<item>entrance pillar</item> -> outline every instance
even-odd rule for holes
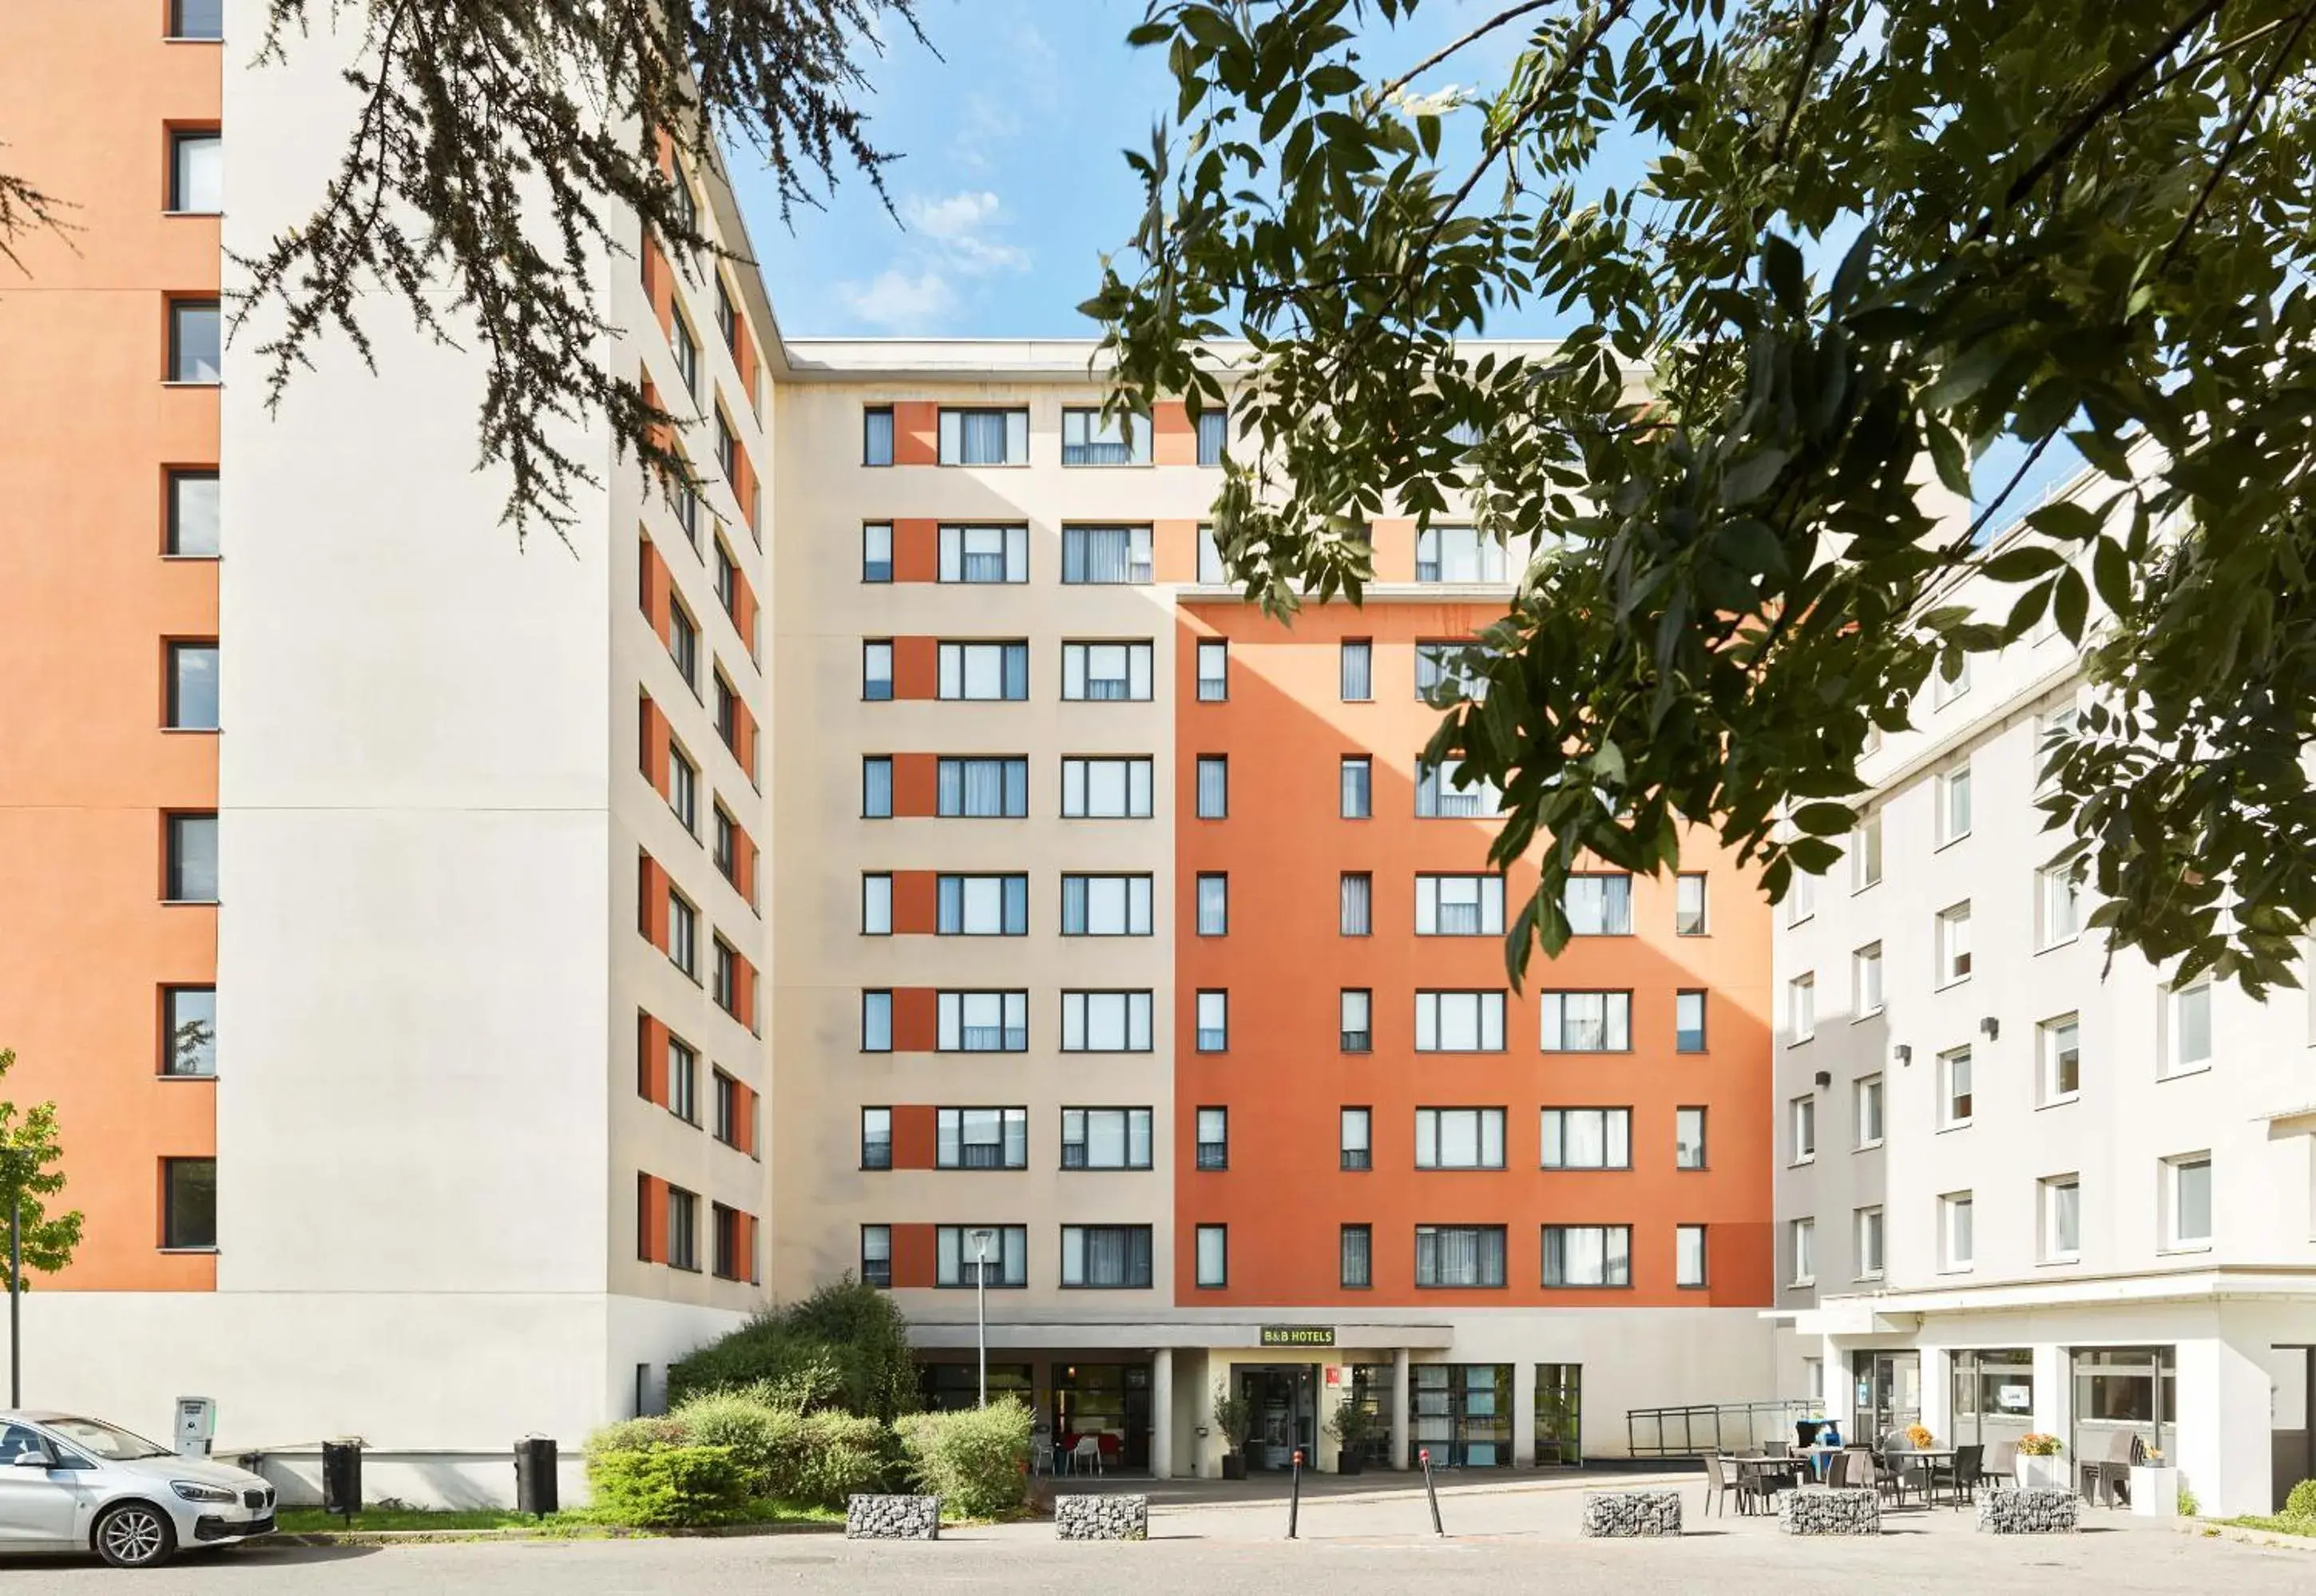
[[[1394,1350],[1390,1406],[1391,1467],[1405,1471],[1410,1466],[1408,1414],[1410,1404],[1410,1354],[1405,1347]]]
[[[1153,1479],[1162,1480],[1172,1477],[1171,1444],[1174,1432],[1172,1349],[1160,1346],[1153,1352],[1151,1385],[1152,1423],[1149,1445],[1149,1466]]]

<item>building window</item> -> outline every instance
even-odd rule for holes
[[[1420,583],[1501,583],[1506,580],[1506,550],[1501,542],[1472,527],[1432,527],[1422,528],[1417,538],[1416,581]]]
[[[712,1203],[711,1208],[711,1227],[713,1240],[713,1272],[717,1278],[740,1281],[752,1274],[751,1260],[743,1259],[741,1213],[721,1203]]]
[[[735,1149],[753,1152],[757,1145],[754,1130],[753,1111],[743,1118],[744,1089],[735,1079],[719,1069],[712,1072],[713,1107],[713,1133],[718,1141]]]
[[[1061,463],[1065,466],[1142,466],[1151,463],[1153,425],[1148,416],[1136,412],[1106,417],[1095,408],[1064,407]]]
[[[1025,642],[980,643],[943,643],[938,645],[938,694],[943,701],[1026,701],[1029,696],[1029,644]]]
[[[216,130],[176,132],[170,138],[171,169],[169,208],[171,213],[212,215],[222,210],[222,137]]]
[[[888,1107],[864,1107],[861,1111],[861,1139],[860,1167],[865,1170],[879,1171],[891,1169],[893,1166],[892,1127],[892,1110]]]
[[[891,1289],[891,1237],[889,1225],[863,1225],[860,1228],[860,1273],[863,1283],[876,1289]]]
[[[219,301],[213,299],[172,299],[169,306],[168,381],[181,384],[214,385],[221,382],[222,325]]]
[[[214,470],[172,470],[167,473],[167,511],[165,553],[172,557],[212,558],[219,554],[219,476]]]
[[[1703,873],[1685,873],[1677,877],[1676,934],[1682,936],[1701,936],[1708,933],[1706,876]]]
[[[1676,1051],[1687,1053],[1701,1053],[1706,1050],[1706,994],[1704,990],[1689,989],[1676,992]]]
[[[1676,1167],[1684,1170],[1701,1170],[1706,1168],[1706,1130],[1707,1110],[1701,1106],[1678,1108],[1676,1112]]]
[[[937,934],[943,935],[1026,935],[1028,932],[1029,876],[1018,873],[1003,875],[939,875],[936,882]]]
[[[1789,1042],[1797,1044],[1813,1040],[1814,1033],[1814,972],[1792,979],[1788,984],[1788,1024]]]
[[[1197,817],[1203,820],[1219,820],[1226,818],[1228,810],[1228,764],[1226,756],[1201,755],[1197,760]]]
[[[1972,1193],[1964,1192],[1944,1195],[1939,1199],[1941,1267],[1949,1272],[1971,1269],[1974,1259],[1974,1205]]]
[[[1849,851],[1852,892],[1860,892],[1878,883],[1883,874],[1882,813],[1877,810],[1862,818],[1853,830]]]
[[[1062,1052],[1144,1052],[1152,1051],[1152,994],[1147,991],[1064,991],[1062,995]]]
[[[1019,1289],[1026,1286],[1027,1229],[1025,1226],[937,1226],[935,1286],[969,1289],[984,1284],[990,1289]]]
[[[893,814],[893,762],[890,757],[872,756],[862,760],[862,817],[877,819],[891,818]]]
[[[1339,1122],[1340,1168],[1350,1172],[1363,1172],[1372,1169],[1371,1109],[1365,1107],[1344,1107],[1340,1111]]]
[[[681,307],[673,310],[669,335],[681,390],[687,398],[696,403],[700,386],[698,346]]]
[[[1064,701],[1150,701],[1153,696],[1153,645],[1146,642],[1127,643],[1064,643],[1063,646],[1063,697]]]
[[[1225,1289],[1227,1285],[1227,1228],[1221,1225],[1200,1225],[1196,1228],[1196,1285],[1200,1289]]]
[[[1937,984],[1946,987],[1968,978],[1972,971],[1971,906],[1966,900],[1939,912],[1936,927]]]
[[[1197,935],[1203,936],[1220,936],[1228,934],[1228,875],[1224,873],[1201,873],[1197,878]]]
[[[1196,1167],[1202,1171],[1219,1171],[1228,1168],[1227,1108],[1217,1107],[1199,1107],[1197,1112]]]
[[[1505,1111],[1501,1108],[1430,1109],[1417,1109],[1415,1166],[1419,1169],[1503,1169]]]
[[[1340,1230],[1340,1284],[1344,1289],[1370,1289],[1372,1285],[1371,1243],[1371,1228],[1365,1224],[1344,1224]]]
[[[688,833],[697,834],[697,796],[699,774],[697,768],[681,750],[671,745],[669,751],[669,802],[671,809]]]
[[[864,523],[862,530],[862,561],[861,580],[864,583],[890,584],[894,579],[893,527],[888,523]]]
[[[1497,814],[1501,797],[1492,782],[1474,776],[1467,785],[1458,785],[1465,781],[1460,762],[1451,758],[1434,763],[1418,758],[1417,811],[1418,818],[1483,818]]]
[[[2164,1246],[2169,1250],[2192,1250],[2208,1248],[2213,1238],[2213,1201],[2212,1164],[2209,1153],[2198,1153],[2165,1161],[2167,1192]]]
[[[1197,1050],[1201,1052],[1219,1052],[1228,1051],[1228,993],[1223,990],[1204,990],[1196,996]]]
[[[209,1077],[216,1074],[216,995],[214,987],[165,987],[162,990],[163,1032],[159,1074],[165,1076]]]
[[[221,40],[224,0],[170,0],[168,39],[174,40]]]
[[[1941,846],[1959,840],[1970,834],[1972,828],[1972,791],[1970,765],[1965,761],[1940,775],[1937,779],[1937,842]]]
[[[1372,1050],[1372,992],[1367,989],[1341,989],[1340,996],[1339,1020],[1339,1046],[1341,1052],[1366,1053]]]
[[[754,653],[756,641],[752,630],[741,614],[742,577],[740,568],[720,535],[713,543],[716,589],[718,603],[737,630],[743,632],[743,640],[751,654]]]
[[[1028,764],[1025,758],[943,758],[936,765],[936,812],[943,818],[1025,818],[1028,811]]]
[[[1153,1286],[1151,1226],[1085,1226],[1065,1225],[1061,1228],[1062,1259],[1061,1284],[1068,1289],[1144,1290]]]
[[[894,412],[888,405],[863,409],[863,465],[867,466],[891,466],[894,463]]]
[[[1796,869],[1791,876],[1784,901],[1786,926],[1791,927],[1800,925],[1813,917],[1815,909],[1816,876]]]
[[[868,1053],[881,1053],[893,1051],[892,1016],[892,992],[888,989],[874,989],[862,992],[860,1051]]]
[[[1630,1050],[1630,992],[1546,991],[1541,995],[1540,1047],[1545,1051],[1626,1051]]]
[[[949,584],[1016,584],[1029,581],[1028,528],[1016,525],[942,525],[939,529],[938,581]]]
[[[1419,991],[1416,995],[1416,1050],[1420,1052],[1492,1052],[1504,1051],[1504,994],[1500,991]]]
[[[894,674],[894,645],[889,640],[866,641],[863,645],[863,677],[861,696],[865,702],[889,702],[895,697]]]
[[[1791,1284],[1797,1287],[1814,1285],[1814,1221],[1809,1219],[1798,1219],[1788,1222],[1788,1244],[1792,1264]]]
[[[684,683],[696,697],[699,695],[699,636],[696,623],[680,602],[671,601],[668,652]]]
[[[666,1254],[664,1261],[673,1268],[696,1272],[698,1268],[696,1241],[698,1197],[690,1191],[671,1185],[666,1190]]]
[[[1349,937],[1368,936],[1372,932],[1372,876],[1368,873],[1341,873],[1339,886],[1339,935]]]
[[[1545,1108],[1541,1111],[1540,1167],[1546,1169],[1622,1169],[1630,1167],[1630,1110],[1623,1108]]]
[[[940,1169],[990,1170],[1027,1168],[1027,1110],[1023,1108],[943,1108],[936,1111],[936,1166]]]
[[[1884,1079],[1880,1074],[1857,1077],[1854,1084],[1854,1130],[1856,1149],[1864,1150],[1881,1146],[1884,1139]]]
[[[1223,702],[1228,699],[1228,644],[1226,640],[1203,638],[1198,642],[1197,659],[1197,696],[1200,702]]]
[[[1062,879],[1062,935],[1070,936],[1152,935],[1152,878],[1145,875],[1064,875]]]
[[[2080,1176],[2072,1174],[2046,1177],[2038,1183],[2041,1217],[2042,1257],[2044,1263],[2072,1263],[2080,1260]]]
[[[1862,1280],[1880,1279],[1884,1273],[1884,1212],[1879,1206],[1857,1209],[1855,1215],[1856,1277]]]
[[[668,894],[669,942],[668,952],[671,962],[686,975],[697,980],[696,954],[697,914],[692,905],[671,889]]]
[[[218,646],[214,641],[199,643],[174,643],[166,645],[168,678],[166,699],[167,727],[172,730],[212,731],[218,729]]]
[[[2080,884],[2075,871],[2069,866],[2038,871],[2036,875],[2039,918],[2039,946],[2047,948],[2077,940],[2081,929]]]
[[[942,466],[1021,466],[1029,462],[1029,411],[1025,408],[1000,409],[957,409],[942,407],[938,415],[938,459]]]
[[[1420,1288],[1502,1288],[1505,1283],[1505,1228],[1500,1226],[1421,1226],[1416,1228],[1416,1285]]]
[[[937,1050],[945,1052],[1020,1052],[1028,1050],[1027,991],[944,991],[937,995]]]
[[[1806,1095],[1790,1100],[1789,1121],[1791,1135],[1791,1162],[1795,1165],[1813,1161],[1815,1148],[1815,1107],[1813,1095]]]
[[[1229,419],[1227,411],[1206,410],[1199,412],[1196,419],[1198,463],[1200,466],[1216,466],[1222,464],[1227,446]]]
[[[1934,671],[1932,684],[1933,707],[1943,707],[1967,693],[1971,684],[1971,657],[1967,654],[1956,654],[1947,661],[1943,661]]]
[[[1065,1170],[1146,1170],[1153,1166],[1153,1112],[1148,1108],[1121,1108],[1101,1109],[1065,1108],[1062,1112],[1062,1168]]]
[[[1198,585],[1217,586],[1228,583],[1229,575],[1212,523],[1200,523],[1198,531],[1197,580]]]
[[[1563,907],[1573,935],[1629,935],[1631,931],[1631,877],[1626,873],[1571,875],[1566,883]]]
[[[2080,1016],[2071,1014],[2043,1022],[2037,1028],[2042,1104],[2045,1106],[2075,1100],[2080,1091]]]
[[[1062,581],[1066,585],[1136,585],[1151,583],[1154,577],[1152,528],[1145,526],[1071,526],[1062,528]]]
[[[1973,1089],[1973,1062],[1971,1050],[1965,1047],[1942,1053],[1938,1059],[1941,1119],[1941,1129],[1955,1129],[1972,1123],[1974,1099]]]
[[[211,1250],[217,1247],[216,1201],[216,1159],[209,1157],[174,1157],[162,1159],[163,1188],[163,1247],[171,1250]]]
[[[1120,758],[1064,758],[1062,762],[1063,818],[1110,819],[1146,819],[1152,815],[1153,761],[1147,757]]]
[[[753,993],[744,993],[741,989],[741,971],[744,962],[738,952],[719,935],[712,938],[713,956],[713,997],[718,1006],[743,1024],[753,1028]]]
[[[1882,944],[1878,941],[1853,951],[1852,959],[1853,988],[1853,1018],[1862,1019],[1882,1012],[1884,1006]]]
[[[1341,759],[1340,807],[1341,819],[1364,820],[1371,817],[1372,790],[1371,759],[1366,756],[1345,756]]]
[[[667,1051],[667,1108],[679,1119],[695,1125],[698,1122],[697,1090],[698,1054],[689,1045],[671,1037]]]
[[[1343,702],[1370,702],[1373,696],[1372,643],[1367,640],[1348,640],[1340,644],[1340,696]]]
[[[1549,1288],[1586,1287],[1625,1287],[1630,1285],[1630,1228],[1624,1226],[1546,1226],[1543,1227],[1543,1284]]]
[[[1707,1286],[1706,1229],[1703,1225],[1684,1225],[1676,1226],[1676,1286],[1681,1288],[1699,1289]]]
[[[165,817],[165,894],[169,902],[214,903],[218,898],[218,818],[215,813],[174,813]]]
[[[1419,875],[1416,882],[1416,933],[1420,935],[1499,935],[1502,934],[1504,883],[1501,875],[1492,874]]]
[[[699,536],[699,513],[700,502],[688,458],[679,446],[678,452],[682,460],[679,470],[672,475],[669,485],[674,518],[688,544],[697,548]],[[682,330],[679,322],[677,329],[680,334]]]
[[[2188,985],[2167,991],[2168,1024],[2164,1038],[2163,1075],[2168,1077],[2208,1068],[2213,1059],[2212,984],[2208,979],[2201,979]]]

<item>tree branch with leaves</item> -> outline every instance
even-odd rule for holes
[[[0,1291],[14,1288],[29,1289],[30,1281],[13,1281],[4,1235],[12,1203],[16,1203],[25,1273],[54,1273],[67,1266],[82,1238],[84,1218],[76,1210],[51,1215],[49,1201],[60,1196],[67,1185],[55,1103],[47,1101],[21,1111],[13,1101],[0,1100]],[[13,1050],[0,1049],[0,1081],[17,1062]]]

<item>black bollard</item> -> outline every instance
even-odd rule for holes
[[[1304,1457],[1303,1449],[1296,1448],[1292,1455],[1292,1470],[1290,1486],[1290,1506],[1287,1538],[1296,1538],[1299,1512],[1300,1476]]]
[[[1444,1533],[1431,1467],[1431,1461],[1429,1448],[1420,1450],[1419,1456],[1423,1471],[1425,1484],[1435,1534],[1444,1538]]]

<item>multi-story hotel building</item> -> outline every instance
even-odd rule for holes
[[[2048,865],[2063,841],[2035,807],[2043,736],[2089,702],[2078,651],[2048,623],[1954,681],[1934,680],[1910,732],[1890,736],[1864,769],[1874,790],[1842,865],[1791,895],[1777,912],[1778,1308],[1781,1389],[1822,1400],[1857,1438],[1920,1421],[1950,1444],[2014,1442],[2030,1430],[2062,1439],[2061,1476],[2136,1440],[2172,1462],[2205,1512],[2267,1512],[2315,1467],[2310,1360],[2316,1339],[2315,1018],[2300,993],[2254,1002],[2227,980],[2185,983],[2086,929],[2094,895]],[[1971,581],[1948,599],[2006,614],[2017,590]],[[2091,506],[2106,496],[2094,478],[2071,489]]]

